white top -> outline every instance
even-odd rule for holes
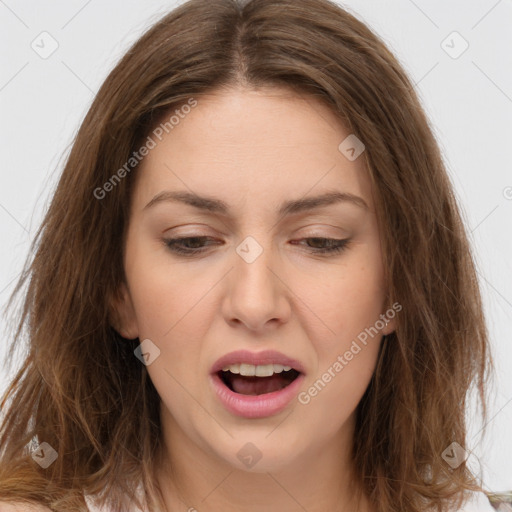
[[[455,512],[495,512],[495,510],[489,501],[488,497],[482,492],[481,492],[471,494],[471,499],[467,501],[465,505],[460,509]]]
[[[86,502],[87,507],[90,512],[111,512],[108,507],[100,507],[96,505],[91,496],[84,494],[84,498]],[[145,502],[141,499],[143,495],[143,487],[140,483],[136,491],[137,496],[142,503]],[[134,504],[129,511],[127,510],[126,512],[148,512],[147,507],[142,510]]]
[[[111,512],[109,508],[105,507],[100,507],[96,506],[88,496],[85,497],[89,512]],[[143,511],[134,505],[129,511],[127,510],[126,512],[147,512],[147,509],[143,509]]]
[[[490,503],[485,493],[479,492],[477,493],[472,493],[471,498],[464,507],[452,512],[495,512],[495,510]],[[85,497],[89,511],[92,512],[110,512],[107,508],[95,506],[91,498],[86,495]],[[128,512],[142,512],[134,505],[133,509]],[[146,508],[143,512],[147,512]]]

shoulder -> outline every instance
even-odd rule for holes
[[[0,512],[51,512],[51,510],[43,505],[39,505],[31,504],[20,502],[12,502],[0,501]]]

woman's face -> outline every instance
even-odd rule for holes
[[[352,441],[355,409],[368,385],[375,366],[382,335],[391,332],[394,324],[385,301],[385,289],[379,234],[370,184],[360,147],[352,137],[339,146],[349,135],[327,107],[310,98],[301,98],[279,89],[251,90],[241,89],[196,98],[196,106],[180,110],[172,124],[151,134],[154,143],[139,168],[133,197],[125,250],[126,287],[123,300],[118,306],[121,333],[127,338],[140,338],[148,372],[161,398],[163,430],[166,441],[188,444],[224,463],[249,470],[268,471],[296,463],[301,457],[314,456],[336,443],[341,447]],[[243,373],[257,372],[267,377],[236,374],[238,362]],[[289,382],[297,373],[282,367],[289,366],[301,371],[293,382]],[[332,201],[312,201],[328,193]],[[228,356],[232,352],[244,350],[247,354]],[[324,252],[330,247],[341,247],[340,251]],[[180,242],[167,242],[179,238],[193,238]],[[264,351],[276,352],[259,359]],[[387,309],[389,323],[382,322]],[[173,201],[171,194],[182,194]]]

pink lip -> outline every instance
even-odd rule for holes
[[[255,353],[245,350],[239,350],[225,355],[217,360],[211,370],[210,380],[216,394],[227,410],[233,414],[247,418],[260,418],[274,415],[284,410],[291,401],[296,397],[305,378],[303,365],[298,361],[273,350],[268,350]],[[243,363],[255,365],[278,364],[290,367],[300,372],[296,379],[283,389],[273,392],[260,395],[245,395],[233,392],[224,384],[219,374],[223,367],[239,363]]]
[[[285,366],[289,366],[301,373],[304,373],[304,367],[299,361],[292,359],[279,352],[272,350],[267,350],[256,353],[245,350],[239,350],[227,354],[218,359],[214,364],[210,373],[214,374],[223,369],[222,368],[231,364],[244,363],[255,365],[276,364],[281,364]]]
[[[247,418],[259,418],[271,416],[277,414],[286,408],[292,400],[296,397],[305,377],[302,373],[290,384],[281,390],[260,395],[245,395],[236,393],[230,390],[222,381],[218,373],[213,373],[210,377],[215,393],[228,411],[235,415]]]

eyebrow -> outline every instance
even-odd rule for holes
[[[278,210],[278,216],[285,216],[315,209],[341,203],[347,203],[352,204],[367,210],[369,209],[367,203],[360,197],[351,193],[336,191],[331,191],[323,194],[311,197],[285,201]],[[228,215],[230,210],[228,204],[217,198],[201,196],[191,192],[185,191],[162,191],[153,197],[149,203],[143,208],[146,210],[162,202],[180,202],[201,210],[216,214]]]

